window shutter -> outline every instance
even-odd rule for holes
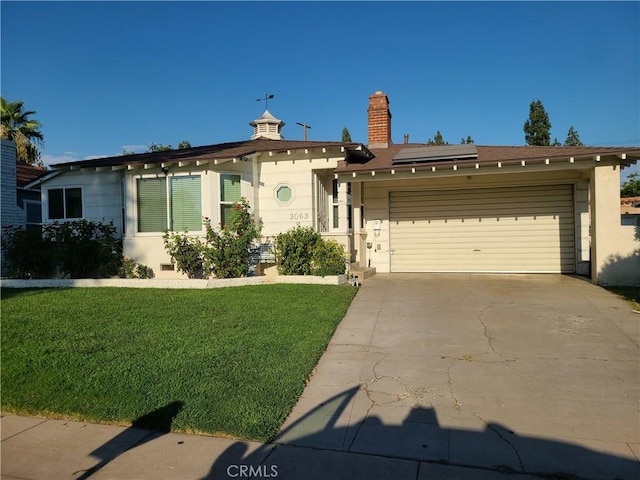
[[[201,180],[200,176],[180,176],[171,178],[171,222],[173,231],[202,231],[201,197]]]
[[[167,229],[167,206],[166,179],[162,178],[145,178],[137,180],[138,206],[138,232],[161,232]]]

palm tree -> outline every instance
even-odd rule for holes
[[[30,164],[42,165],[39,147],[43,146],[43,136],[39,129],[42,125],[38,121],[27,117],[35,114],[35,111],[23,111],[24,101],[18,101],[12,102],[7,100],[3,97],[0,97],[1,120],[0,129],[0,138],[15,141],[17,155],[18,159]]]

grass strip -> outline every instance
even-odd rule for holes
[[[621,298],[629,303],[633,310],[640,311],[640,287],[634,287],[631,286],[627,287],[604,287],[608,290],[617,295]]]

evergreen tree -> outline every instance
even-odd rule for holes
[[[621,191],[621,197],[624,198],[640,196],[640,174],[634,172],[628,175],[627,181],[622,184]]]
[[[150,153],[156,152],[169,151],[173,149],[174,148],[170,145],[155,144],[154,142],[153,142],[149,144],[147,152]]]
[[[352,142],[352,139],[349,130],[348,131],[347,127],[344,127],[342,131],[342,142]]]
[[[448,142],[445,142],[442,135],[439,129],[433,139],[429,138],[427,142],[428,145],[448,145]]]
[[[189,141],[185,140],[178,142],[178,149],[185,149],[190,148],[192,147]]]
[[[461,144],[472,144],[475,142],[469,134],[466,139],[466,141],[464,137],[461,138]]]
[[[544,146],[550,146],[550,134],[551,124],[547,113],[541,101],[537,100],[531,102],[530,107],[529,117],[524,124],[525,141],[527,145]]]
[[[556,136],[553,143],[552,142],[552,146],[558,147],[563,145],[558,141],[557,137]]]
[[[568,131],[566,140],[565,141],[564,145],[567,146],[582,146],[584,145],[580,140],[578,132],[574,129],[573,125],[571,125]]]

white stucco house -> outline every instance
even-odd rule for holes
[[[225,222],[232,203],[244,196],[262,222],[265,240],[299,224],[312,227],[324,236],[335,238],[346,246],[353,262],[384,272],[576,273],[590,276],[594,282],[605,284],[640,284],[640,244],[635,233],[620,224],[620,169],[640,159],[640,147],[552,147],[460,145],[436,146],[392,142],[391,117],[388,98],[382,91],[369,96],[368,119],[368,144],[285,140],[282,135],[283,122],[267,112],[250,124],[254,131],[248,140],[169,151],[112,157],[57,164],[49,175],[41,179],[43,222],[78,218],[113,221],[122,237],[125,255],[152,268],[158,277],[179,277],[162,245],[163,230],[202,232],[202,217],[209,217],[214,225]]]

